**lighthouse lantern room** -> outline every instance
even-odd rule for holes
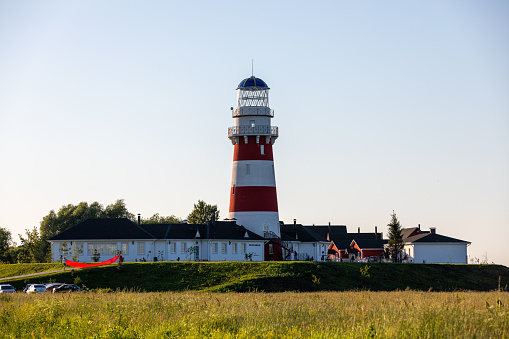
[[[275,239],[280,237],[280,230],[272,146],[278,136],[278,128],[270,125],[274,113],[269,106],[269,86],[262,80],[253,76],[241,81],[237,88],[237,108],[232,110],[232,116],[235,120],[235,126],[228,128],[228,136],[234,146],[234,151],[229,213],[229,219],[236,219],[237,223],[254,232],[266,238]],[[271,246],[269,251],[273,251]]]

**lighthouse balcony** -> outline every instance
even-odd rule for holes
[[[266,125],[259,125],[254,127],[248,126],[234,126],[228,128],[228,136],[229,138],[241,136],[247,136],[251,135],[264,136],[278,137],[278,127],[274,126]]]
[[[232,111],[232,116],[233,118],[237,117],[246,116],[265,116],[274,117],[274,110],[269,108],[270,107],[257,107],[245,106],[243,107],[239,107]]]

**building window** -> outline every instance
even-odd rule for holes
[[[104,255],[117,254],[117,244],[115,243],[88,243],[88,254],[89,256],[93,255],[95,250],[101,255]]]
[[[260,145],[260,149],[261,155],[265,155],[264,150],[264,145]]]
[[[217,254],[218,249],[218,245],[217,243],[213,243],[212,246],[212,253]]]
[[[181,245],[181,253],[185,253],[186,251],[186,245],[188,245],[184,242],[182,242]]]
[[[145,252],[145,243],[143,242],[139,242],[138,245],[138,254],[144,254]]]
[[[273,248],[273,244],[269,244],[269,254],[274,254]]]
[[[128,253],[128,243],[123,243],[122,242],[121,247],[122,254],[127,255]]]
[[[176,243],[174,242],[173,241],[170,245],[170,249],[171,253],[176,253]]]
[[[241,252],[242,254],[246,253],[246,245],[245,243],[241,243]]]
[[[250,174],[250,164],[246,164],[246,174]]]
[[[222,243],[222,254],[226,254],[227,252],[227,245],[226,243]]]
[[[232,188],[232,195],[235,195],[235,185],[233,185]]]
[[[232,251],[231,249],[232,254],[236,254],[237,252],[237,243],[232,243]]]

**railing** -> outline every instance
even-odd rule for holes
[[[278,137],[278,127],[274,126],[266,125],[261,125],[253,127],[249,126],[234,126],[228,128],[228,137],[232,137],[250,135],[258,135]]]
[[[274,110],[269,108],[270,107],[252,107],[247,106],[243,107],[239,107],[232,111],[232,117],[247,116],[266,116],[273,117],[274,115]]]
[[[264,238],[270,238],[274,239],[275,238],[280,238],[277,234],[272,231],[264,231]]]

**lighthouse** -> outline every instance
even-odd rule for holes
[[[228,128],[228,136],[234,146],[233,166],[230,196],[229,217],[247,229],[266,238],[275,240],[280,238],[280,231],[273,154],[273,145],[278,136],[278,128],[270,124],[275,112],[269,106],[269,87],[262,79],[252,76],[241,81],[237,88],[237,107],[232,110],[232,116],[235,120],[235,126]],[[273,248],[271,244],[267,252],[272,254]]]

